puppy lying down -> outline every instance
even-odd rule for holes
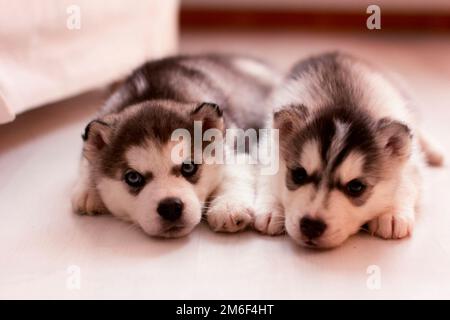
[[[173,148],[180,143],[172,140],[172,134],[179,128],[195,135],[195,122],[201,122],[201,135],[209,129],[223,130],[232,127],[247,129],[262,127],[265,116],[269,111],[264,105],[279,76],[263,63],[245,57],[210,55],[175,57],[149,62],[140,67],[121,84],[101,109],[95,119],[88,124],[83,135],[84,143],[79,176],[72,198],[73,209],[82,214],[110,213],[117,217],[138,224],[148,235],[164,237],[179,237],[188,234],[201,220],[203,212],[213,230],[233,232],[245,228],[253,220],[254,177],[245,165],[225,165],[207,161],[204,150],[207,144],[189,145],[193,154],[200,154],[200,164],[192,156],[174,161]]]
[[[408,108],[410,101],[387,77],[371,66],[348,55],[337,53],[330,53],[313,57],[300,62],[294,66],[274,96],[274,104],[277,108],[273,114],[272,127],[279,129],[280,169],[276,175],[259,178],[256,208],[255,228],[262,232],[273,235],[286,231],[300,245],[317,248],[326,248],[338,246],[367,223],[370,233],[386,239],[399,239],[412,234],[417,206],[420,198],[422,157],[432,166],[442,165],[443,157],[423,135]]]

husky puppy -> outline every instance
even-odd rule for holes
[[[190,158],[177,162],[173,159],[172,150],[179,142],[171,140],[172,134],[176,129],[184,129],[194,134],[194,121],[201,121],[203,133],[209,129],[217,129],[223,132],[225,128],[236,127],[245,129],[262,127],[268,110],[263,107],[279,76],[265,64],[245,57],[233,56],[208,55],[173,57],[146,63],[135,71],[116,89],[95,118],[87,126],[83,135],[84,143],[79,177],[72,196],[73,211],[84,214],[109,213],[138,225],[149,235],[164,237],[178,237],[186,235],[201,221],[202,213],[206,210],[207,219],[213,230],[232,232],[241,230],[253,221],[254,177],[245,166],[231,166],[214,163],[197,163]],[[199,148],[190,146],[194,152],[202,154],[206,144],[201,142]]]
[[[329,53],[309,58],[296,64],[274,96],[278,108],[274,112],[271,126],[279,130],[280,168],[276,176],[268,177],[269,181],[260,182],[256,202],[256,214],[255,227],[261,232],[274,235],[286,231],[299,244],[310,247],[325,248],[338,246],[367,223],[371,233],[386,239],[398,239],[410,235],[413,229],[421,184],[422,149],[429,164],[439,166],[444,158],[422,135],[408,107],[410,102],[393,84],[391,80],[371,66],[346,54]]]

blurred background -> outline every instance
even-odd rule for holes
[[[232,27],[273,28],[291,28],[307,30],[362,30],[367,18],[366,11],[369,6],[376,5],[381,9],[383,17],[383,30],[405,30],[409,31],[426,29],[434,31],[439,30],[449,30],[450,26],[449,16],[450,12],[450,2],[446,0],[423,1],[419,0],[384,0],[378,1],[356,0],[343,0],[339,1],[327,0],[269,0],[263,1],[251,0],[210,1],[206,0],[182,0],[181,15],[181,27],[201,27],[207,25],[228,28]]]
[[[370,50],[387,49],[395,42],[430,39],[438,34],[439,42],[447,42],[450,31],[450,0],[385,0],[381,1],[347,0],[338,1],[328,0],[237,0],[219,1],[197,0],[133,0],[129,1],[117,0],[72,0],[0,0],[0,123],[12,121],[17,114],[29,109],[66,98],[106,84],[126,74],[143,61],[181,52],[216,51],[235,51],[249,53],[271,59],[270,55],[277,55],[274,59],[284,67],[308,53],[325,49]],[[374,12],[370,5],[378,5],[378,28],[369,30],[366,22]]]

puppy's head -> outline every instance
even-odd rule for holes
[[[114,215],[138,224],[148,235],[166,237],[178,237],[186,235],[200,222],[203,204],[220,179],[220,167],[214,164],[194,163],[193,156],[186,158],[174,157],[173,149],[180,147],[180,141],[171,141],[172,133],[177,129],[185,129],[194,137],[194,121],[201,121],[203,130],[215,128],[223,131],[223,123],[220,111],[216,105],[205,103],[197,105],[191,104],[180,104],[168,101],[157,101],[131,106],[118,114],[110,115],[93,121],[87,126],[84,137],[85,142],[83,152],[91,166],[94,183],[106,208]],[[195,146],[191,141],[185,140],[192,153],[202,154],[203,145]]]
[[[274,127],[280,130],[280,152],[283,164],[279,173],[280,180],[283,185],[282,200],[286,216],[286,229],[289,235],[299,243],[306,246],[320,248],[328,248],[337,246],[359,230],[362,225],[390,208],[394,201],[394,191],[399,180],[401,168],[410,154],[411,138],[409,129],[401,123],[387,119],[374,120],[368,115],[346,108],[323,108],[311,114],[305,106],[289,106],[276,113],[274,117]]]

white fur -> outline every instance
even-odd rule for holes
[[[233,64],[240,70],[258,79],[265,81],[269,83],[273,82],[274,72],[269,68],[265,65],[259,62],[252,59],[244,58],[240,57],[233,60]],[[278,81],[282,79],[277,79]]]
[[[73,211],[79,214],[83,214],[92,215],[99,213],[103,210],[99,204],[99,200],[97,194],[91,185],[89,167],[88,161],[83,157],[80,162],[79,172],[79,176],[74,187],[72,191],[71,202]]]
[[[319,170],[322,168],[322,162],[317,141],[316,140],[312,140],[307,142],[302,150],[301,156],[300,157],[300,161],[307,172],[310,174]]]
[[[243,161],[237,160],[237,164],[226,164],[223,166],[224,174],[223,178],[211,202],[207,212],[207,216],[208,222],[213,230],[225,232],[236,232],[246,228],[253,222],[254,211],[253,206],[255,193],[254,186],[255,182],[254,179],[255,177],[252,166],[245,162],[248,160],[246,155],[241,154],[236,157],[244,157]]]
[[[284,178],[286,170],[286,164],[282,161],[276,175],[265,175],[257,174],[257,182],[255,204],[255,220],[254,225],[255,229],[264,234],[273,235],[271,236],[282,234],[285,230],[285,225],[284,220],[285,212],[280,199],[280,190],[282,190],[284,182]]]
[[[336,132],[333,138],[332,143],[328,151],[329,155],[333,156],[333,157],[328,157],[330,158],[330,162],[334,160],[334,156],[338,155],[338,152],[342,147],[345,142],[348,132],[349,128],[349,124],[348,123],[344,123],[340,121],[335,120],[336,130]]]
[[[336,171],[336,176],[340,177],[340,181],[347,182],[360,177],[364,174],[363,168],[364,162],[364,155],[358,152],[353,151],[349,154],[344,162],[338,167]]]

